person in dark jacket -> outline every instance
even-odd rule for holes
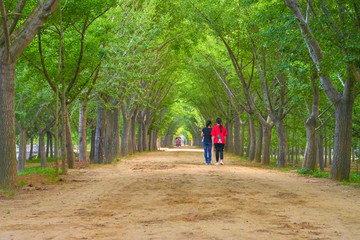
[[[206,127],[202,129],[201,136],[203,140],[204,152],[206,166],[211,164],[212,156],[212,141],[211,136],[210,134],[212,130],[211,125],[212,127],[212,124],[210,120],[207,120],[206,125]]]

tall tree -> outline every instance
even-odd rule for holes
[[[0,126],[0,187],[13,187],[17,184],[16,177],[16,155],[15,132],[14,98],[15,66],[19,57],[34,38],[51,14],[55,11],[56,7],[60,0],[47,0],[46,2],[38,1],[36,6],[28,6],[31,10],[30,14],[25,17],[22,13],[26,8],[30,1],[24,0],[19,0],[14,9],[7,9],[4,0],[0,0],[1,21],[0,58],[0,121],[2,123]],[[13,18],[9,20],[9,13],[13,14]]]

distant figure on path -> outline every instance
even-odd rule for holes
[[[224,148],[226,141],[226,135],[228,134],[226,128],[222,125],[222,121],[221,118],[217,118],[216,121],[217,125],[215,125],[212,129],[211,133],[212,139],[212,144],[214,148],[215,146],[216,156],[216,161],[215,165],[218,165],[219,159],[219,154],[220,156],[220,164],[223,165],[224,165],[223,160],[223,154]]]
[[[204,153],[206,164],[207,165],[211,165],[212,155],[212,141],[211,136],[210,134],[212,130],[211,125],[212,127],[212,122],[209,120],[207,120],[206,125],[206,127],[202,129],[201,136],[203,139]]]

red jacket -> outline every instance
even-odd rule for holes
[[[228,134],[226,129],[223,125],[221,128],[221,132],[220,129],[220,125],[216,125],[212,128],[211,135],[212,136],[214,136],[214,143],[225,144],[225,136]]]

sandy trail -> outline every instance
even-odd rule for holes
[[[360,190],[341,185],[325,179],[313,179],[300,177],[295,174],[240,166],[236,158],[227,157],[225,166],[204,166],[202,152],[190,152],[172,151],[139,154],[131,159],[124,160],[117,164],[71,171],[64,184],[47,186],[46,190],[22,192],[12,200],[0,200],[0,239],[126,239],[299,239],[360,239]]]

